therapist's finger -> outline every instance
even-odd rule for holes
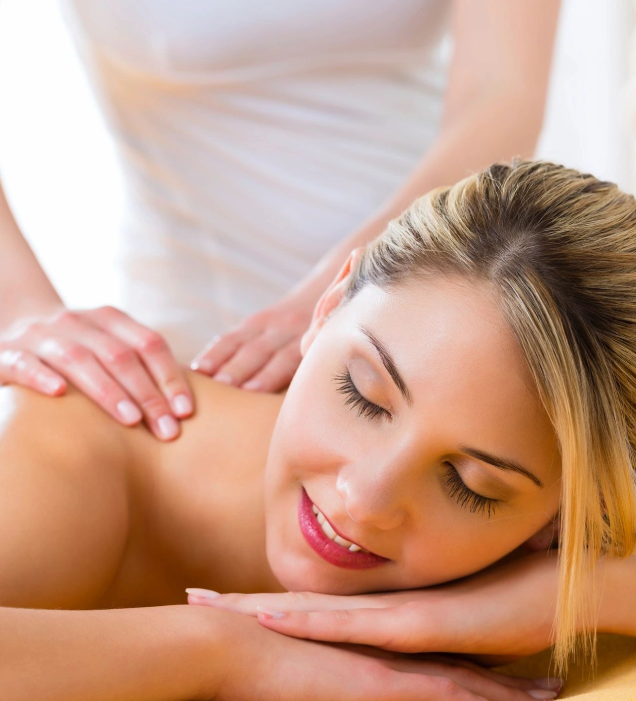
[[[173,413],[180,418],[186,418],[193,413],[194,405],[192,394],[183,372],[162,335],[137,322],[120,310],[109,306],[78,313],[109,334],[113,334],[136,352],[163,396],[168,402]],[[159,404],[158,396],[154,398],[154,403]]]
[[[223,364],[213,376],[216,380],[237,386],[241,386],[251,378],[267,364],[279,348],[287,343],[288,339],[285,333],[278,329],[267,329],[250,340],[243,343],[229,360]]]
[[[191,369],[210,376],[216,375],[224,364],[229,361],[242,346],[260,333],[260,329],[250,326],[242,325],[222,335],[215,336],[195,358],[191,364]],[[214,378],[229,384],[236,384],[230,376],[226,378],[220,377]]]
[[[115,381],[119,383],[141,410],[147,425],[155,436],[161,440],[170,440],[178,436],[180,432],[179,424],[172,415],[170,406],[151,378],[148,371],[135,351],[114,336],[110,336],[93,326],[82,331],[82,339],[87,348],[91,350]]]
[[[15,383],[52,396],[59,396],[67,390],[67,384],[63,377],[40,361],[33,353],[20,349],[8,347],[0,348],[0,384],[7,383]]]
[[[70,380],[78,389],[89,397],[114,418],[125,425],[131,426],[140,422],[144,416],[121,387],[105,370],[90,350],[83,345],[65,338],[43,336],[37,341],[34,336],[33,342],[37,345],[33,348],[34,353],[49,366]]]
[[[288,386],[297,370],[302,358],[299,339],[296,339],[279,349],[265,365],[249,379],[241,385],[243,389],[268,392],[276,392]]]

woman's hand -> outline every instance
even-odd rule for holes
[[[162,336],[136,322],[123,312],[111,307],[102,307],[94,310],[72,311],[63,308],[52,316],[18,321],[7,331],[0,333],[0,383],[16,383],[53,396],[64,394],[67,379],[123,425],[132,426],[144,419],[155,436],[163,440],[174,439],[181,430],[176,419],[190,416],[193,411],[193,399],[184,375]]]
[[[218,381],[250,390],[270,392],[276,392],[287,387],[300,363],[300,339],[310,324],[315,300],[303,301],[294,297],[290,297],[248,317],[237,326],[225,334],[214,338],[192,362],[192,369],[213,377]]]
[[[278,594],[229,594],[212,597],[203,590],[190,590],[189,603],[207,605],[257,616],[260,623],[270,629],[291,636],[315,640],[369,645],[398,652],[440,652],[461,653],[485,664],[499,664],[543,650],[552,644],[551,629],[554,618],[557,589],[557,559],[555,551],[533,553],[503,564],[497,564],[474,575],[447,584],[420,590],[352,596],[334,596],[302,592]]]
[[[510,677],[483,669],[468,661],[434,654],[417,658],[355,645],[329,645],[278,635],[258,625],[253,618],[218,609],[219,618],[215,623],[216,637],[221,643],[214,646],[214,654],[208,655],[212,682],[202,695],[197,698],[221,701],[250,701],[255,698],[265,701],[380,701],[526,701],[533,699],[550,699],[556,696],[547,681]]]

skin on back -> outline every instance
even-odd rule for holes
[[[129,518],[128,496],[124,472],[126,448],[121,429],[99,409],[73,390],[64,398],[52,400],[29,390],[4,386],[0,391],[0,563],[0,604],[4,606],[44,608],[91,608],[115,575],[125,545]]]
[[[81,609],[185,603],[184,586],[197,586],[244,591],[281,590],[272,576],[265,557],[262,474],[270,436],[282,397],[241,392],[193,374],[188,377],[197,403],[196,417],[184,423],[182,437],[171,443],[160,443],[142,426],[132,429],[121,427],[87,398],[71,388],[64,397],[53,399],[13,386],[0,389],[0,606]]]

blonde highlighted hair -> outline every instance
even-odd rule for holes
[[[550,162],[515,160],[510,164],[497,164],[450,187],[439,188],[418,199],[364,251],[346,293],[348,299],[367,283],[385,288],[422,273],[461,274],[494,287],[503,311],[525,356],[558,439],[562,466],[558,594],[553,636],[553,661],[562,675],[581,647],[584,656],[596,661],[596,624],[594,570],[599,556],[626,557],[632,554],[636,540],[636,483],[634,465],[636,445],[636,201],[613,184]]]

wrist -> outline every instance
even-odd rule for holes
[[[27,299],[22,303],[15,303],[7,307],[9,314],[0,316],[0,332],[3,336],[6,332],[10,334],[12,330],[34,321],[41,320],[66,308],[61,298],[56,296],[48,298],[35,300],[31,299]]]
[[[228,643],[233,631],[233,620],[237,615],[231,612],[204,606],[186,606],[177,607],[183,609],[182,618],[187,651],[191,663],[189,667],[192,671],[192,688],[189,698],[193,701],[208,701],[217,696],[228,671],[228,666],[231,660],[227,653],[232,646]]]

